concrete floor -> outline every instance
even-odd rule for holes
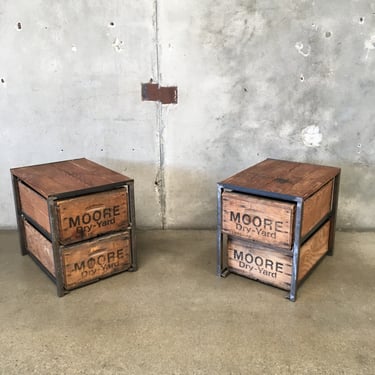
[[[375,374],[375,233],[337,233],[335,255],[324,259],[298,291],[298,297],[295,303],[286,300],[284,291],[232,274],[223,280],[215,276],[215,231],[141,231],[137,233],[139,262],[139,270],[135,273],[126,272],[74,291],[62,298],[57,298],[55,286],[28,256],[22,257],[19,252],[17,232],[13,231],[0,232],[0,320],[1,324],[0,374],[247,374]]]

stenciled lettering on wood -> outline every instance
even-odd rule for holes
[[[124,189],[110,191],[101,193],[82,196],[65,200],[58,201],[57,205],[59,213],[60,241],[64,244],[68,244],[90,238],[107,233],[126,229],[129,223],[128,210],[128,202],[127,191]]]
[[[125,250],[122,248],[114,251],[110,251],[106,253],[102,254],[78,261],[73,264],[73,268],[71,272],[78,272],[83,280],[88,277],[95,276],[96,272],[102,274],[108,271],[119,267],[121,260],[125,258]]]
[[[293,237],[293,230],[292,225],[294,217],[294,204],[258,198],[253,196],[235,193],[223,192],[223,221],[222,226],[223,232],[231,235],[235,235],[243,238],[255,240],[285,248],[291,248]]]
[[[102,278],[111,274],[119,272],[129,268],[131,263],[129,234],[124,235],[114,235],[101,239],[72,246],[63,250],[63,260],[65,280],[65,287],[69,289],[87,282],[93,280]]]
[[[70,229],[74,228],[77,233],[85,232],[89,233],[96,228],[100,228],[105,226],[112,225],[116,223],[116,217],[120,215],[120,205],[116,205],[112,207],[107,207],[102,209],[91,212],[85,212],[82,214],[71,217],[65,218],[68,222]]]
[[[252,244],[230,238],[228,240],[228,268],[232,271],[253,279],[277,286],[283,289],[289,290],[290,288],[292,268],[292,257],[277,252],[273,250],[261,248],[255,248]]]
[[[243,268],[248,269],[251,271],[257,270],[260,274],[276,279],[278,274],[282,274],[284,269],[284,265],[282,262],[278,262],[273,260],[259,255],[255,256],[249,252],[244,255],[244,252],[234,249],[234,253],[233,258],[238,261],[239,268]]]
[[[277,238],[277,233],[289,233],[285,229],[284,221],[275,221],[272,219],[265,217],[255,216],[251,216],[248,214],[241,214],[240,212],[236,212],[230,211],[230,221],[235,223],[235,227],[237,231],[242,232],[248,233],[252,233],[259,236],[268,237],[275,239]]]

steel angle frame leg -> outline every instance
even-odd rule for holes
[[[336,221],[338,202],[339,189],[340,181],[340,173],[335,177],[334,184],[334,190],[333,197],[332,210],[330,220],[330,230],[329,237],[328,250],[327,255],[331,256],[333,255],[334,247],[335,236],[336,226]]]
[[[223,260],[223,245],[222,222],[222,195],[223,189],[222,185],[218,184],[217,187],[217,265],[216,272],[217,276],[222,276],[222,277],[226,276],[226,269],[224,269]]]
[[[299,263],[299,259],[301,243],[301,227],[303,212],[303,199],[298,197],[297,202],[297,206],[295,222],[295,227],[294,231],[295,235],[294,237],[292,265],[292,274],[291,287],[289,295],[289,300],[293,302],[296,300],[297,294]]]
[[[55,202],[57,197],[48,197],[48,208],[50,221],[51,235],[54,262],[55,266],[55,274],[57,291],[57,295],[60,297],[64,296],[65,293],[64,288],[63,274],[62,263],[62,256],[59,241],[58,234],[59,232],[57,218],[57,208]]]
[[[134,190],[134,182],[130,182],[128,185],[129,193],[129,201],[128,203],[130,207],[130,218],[131,230],[130,228],[131,236],[131,267],[128,271],[136,271],[137,269],[137,262],[136,241],[136,236],[135,232],[136,226],[135,209]]]
[[[18,184],[18,178],[13,175],[12,174],[12,178],[13,192],[15,205],[18,230],[18,234],[20,245],[21,250],[21,254],[24,256],[28,254],[28,252],[26,244],[26,239],[25,228],[23,223],[21,206],[19,189]]]

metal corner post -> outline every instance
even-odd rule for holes
[[[334,181],[334,189],[332,203],[332,209],[330,221],[330,230],[329,239],[328,250],[327,255],[332,256],[334,251],[335,232],[336,230],[336,222],[338,203],[339,192],[340,178],[340,173],[338,173]]]
[[[299,258],[301,243],[301,236],[303,209],[303,199],[298,197],[297,202],[297,206],[295,222],[295,234],[293,246],[292,274],[291,287],[289,295],[289,301],[295,302],[297,295],[298,274],[299,268]]]
[[[18,230],[21,253],[23,256],[28,254],[28,252],[26,244],[26,240],[25,229],[23,224],[22,213],[20,197],[20,194],[18,184],[18,179],[16,176],[12,175],[12,182],[14,199],[16,211],[16,215]]]
[[[131,266],[130,271],[136,271],[137,269],[137,262],[136,241],[136,234],[135,232],[136,228],[135,207],[134,181],[133,181],[128,184],[129,192],[129,202],[130,218],[131,230],[130,228],[131,234]]]
[[[223,270],[223,236],[221,228],[222,226],[222,192],[223,188],[221,184],[217,184],[217,265],[216,272],[217,276],[222,276]]]

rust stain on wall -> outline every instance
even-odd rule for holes
[[[158,101],[164,104],[176,104],[178,96],[177,86],[164,87],[159,85],[158,83],[153,83],[149,82],[151,83],[146,83],[142,84],[142,101]]]

